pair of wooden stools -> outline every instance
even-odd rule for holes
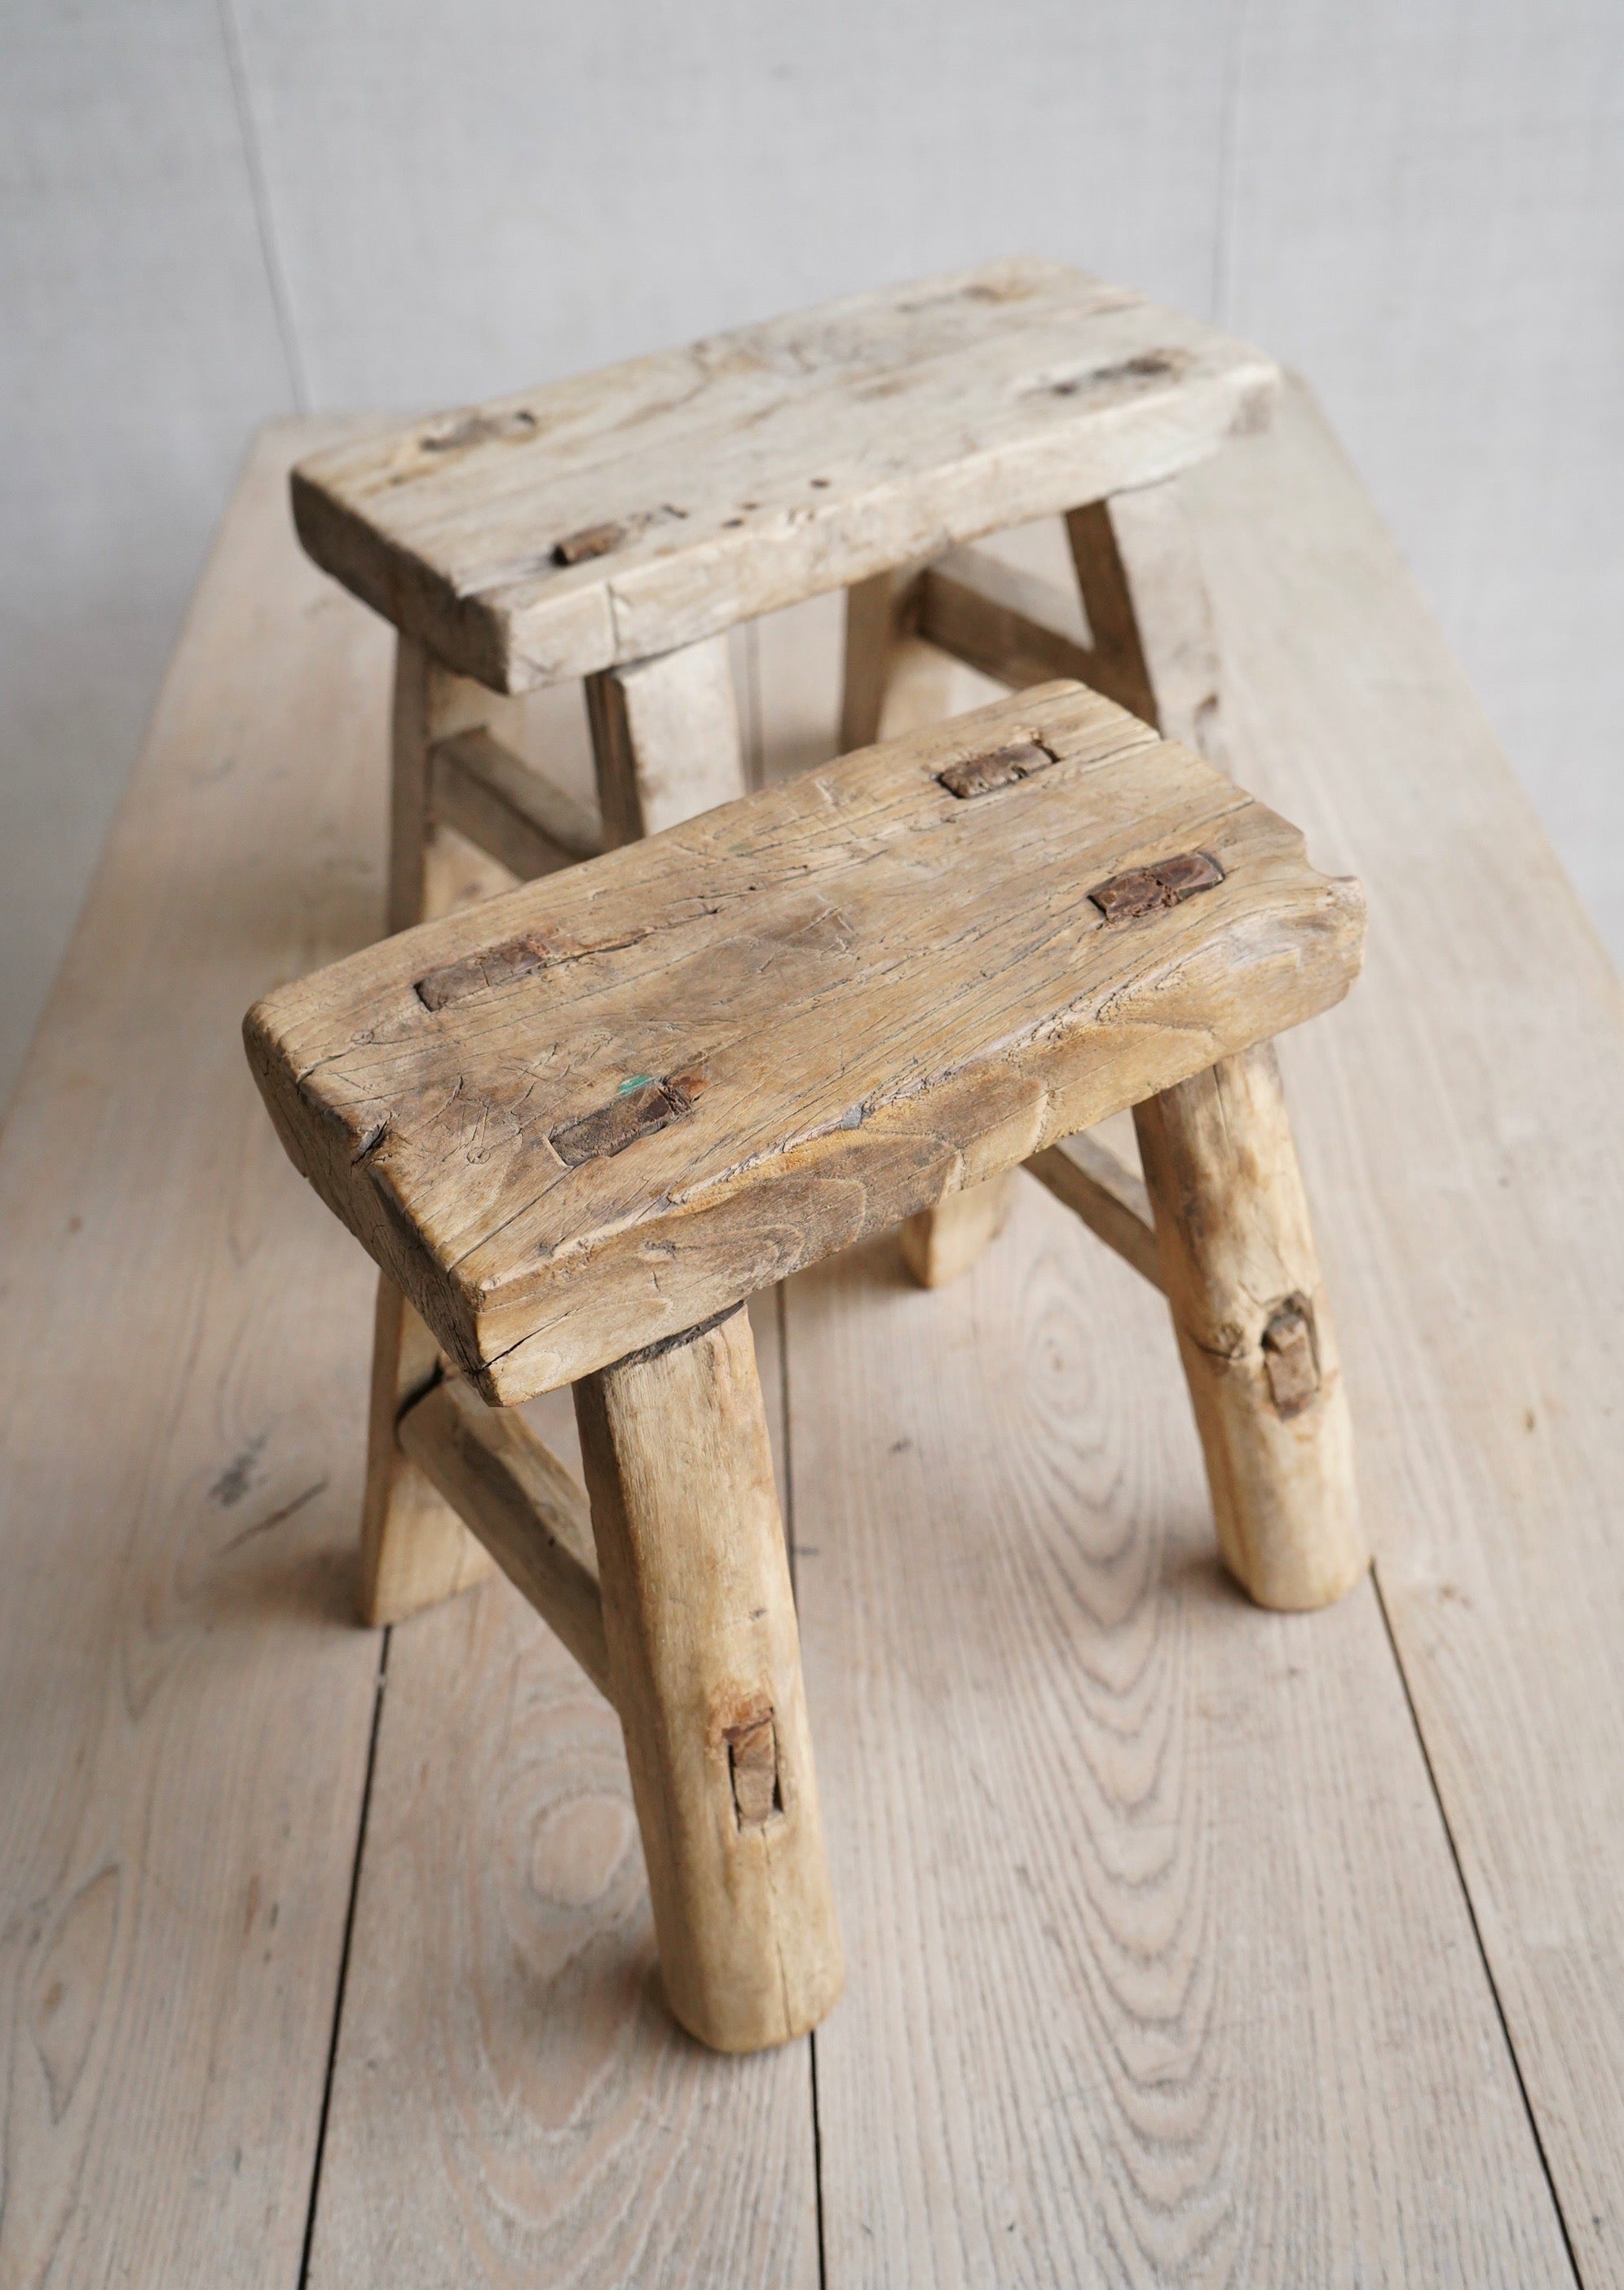
[[[481,1547],[516,1580],[617,1709],[623,1726],[668,1999],[690,2030],[725,2050],[778,2043],[817,2022],[842,1985],[780,1510],[744,1298],[834,1249],[909,1221],[911,1261],[942,1277],[994,1229],[1004,1174],[1024,1163],[1169,1296],[1202,1438],[1224,1558],[1263,1604],[1309,1607],[1338,1597],[1364,1567],[1338,1356],[1269,1042],[1345,993],[1361,957],[1361,893],[1308,868],[1300,835],[1215,769],[1217,682],[1203,592],[1168,481],[1266,408],[1275,371],[1244,346],[1060,268],[1017,261],[811,313],[328,452],[295,474],[295,513],[308,548],[399,628],[388,939],[257,1005],[245,1028],[253,1069],[290,1155],[382,1268],[364,1532],[367,1616],[393,1620],[473,1579]],[[839,585],[851,592],[843,759],[747,796],[724,640],[739,620]],[[585,676],[602,824],[519,761],[500,695]],[[927,640],[1017,687],[1010,701],[875,746],[899,648]],[[1015,577],[961,543],[1054,512],[1067,514],[1090,641],[1057,628]],[[469,835],[528,882],[503,896],[425,921],[439,823]],[[573,1385],[586,1495],[511,1407]],[[1137,1120],[1143,1182],[1082,1133],[1127,1107]]]

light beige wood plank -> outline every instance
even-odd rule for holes
[[[234,1013],[244,995],[368,939],[380,926],[388,645],[300,563],[284,508],[288,429],[254,449],[198,591],[148,741],[0,1140],[0,1481],[5,1569],[0,1617],[0,2279],[13,2290],[67,2282],[292,2282],[299,2272],[374,1700],[379,1640],[351,1627],[372,1277],[287,1173],[237,1069]]]
[[[810,2060],[804,2041],[754,2057],[723,2058],[692,2042],[672,2020],[660,1987],[620,1730],[614,1714],[510,1584],[500,1580],[393,1634],[313,2251],[312,2290],[439,2290],[448,2280],[503,2286],[688,2281],[720,2290],[816,2290],[819,2276]],[[761,1373],[776,1445],[781,1399],[775,1300],[766,1296],[753,1315]],[[556,1393],[525,1411],[540,1437],[573,1471],[580,1462],[569,1394]]]
[[[1624,1580],[1617,1530],[1620,1461],[1616,1364],[1624,1248],[1615,1162],[1624,1093],[1624,1007],[1618,980],[1378,518],[1304,399],[1295,399],[1287,431],[1270,452],[1252,442],[1188,493],[1218,606],[1232,741],[1241,776],[1304,823],[1316,851],[1367,876],[1372,905],[1372,966],[1345,1013],[1282,1052],[1329,1287],[1336,1303],[1378,1577],[1581,2272],[1593,2283],[1618,2281],[1624,2236]]]
[[[1268,1618],[1226,1589],[1166,1303],[1034,1187],[1019,1187],[1012,1228],[964,1285],[936,1295],[912,1291],[884,1240],[788,1285],[795,1551],[809,1698],[851,1974],[847,1998],[816,2037],[829,2281],[1008,2281],[1561,2284],[1572,2277],[1371,1588],[1310,1617]],[[805,768],[835,748],[839,616],[822,600],[759,628],[770,768]],[[1349,1276],[1326,1267],[1347,1343]],[[1311,846],[1349,862],[1324,813]],[[1342,1016],[1304,1029],[1290,1050],[1347,1026]],[[1324,1170],[1310,1168],[1310,1191],[1324,1240]],[[1108,1141],[1130,1165],[1135,1141],[1125,1120]]]
[[[666,653],[820,589],[845,586],[957,540],[1169,476],[1206,453],[1233,428],[1263,419],[1278,378],[1270,360],[1208,327],[1055,263],[1020,258],[846,300],[391,431],[302,467],[294,487],[300,532],[316,558],[449,664],[511,692]]]
[[[246,1021],[250,1055],[290,1152],[489,1397],[520,1400],[702,1318],[820,1253],[903,1217],[1331,1005],[1356,974],[1363,911],[1357,885],[1319,876],[1293,829],[1206,765],[1079,686],[1057,685],[884,746],[398,939],[265,1001]],[[1147,867],[1188,862],[1196,889],[1170,905],[1127,896]],[[992,751],[992,790],[975,776]]]
[[[962,1284],[927,1294],[907,1286],[881,1242],[800,1277],[788,1290],[795,1542],[808,1689],[850,1970],[847,1998],[815,2037],[828,2279],[958,2286],[1013,2280],[1140,2283],[1558,2285],[1570,2279],[1560,2234],[1372,1587],[1312,1617],[1270,1617],[1239,1598],[1217,1566],[1202,1467],[1164,1302],[1034,1187],[1020,1187],[1010,1229]]]

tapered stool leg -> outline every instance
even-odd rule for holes
[[[844,1977],[814,1781],[792,1592],[748,1317],[741,1307],[718,1324],[627,1359],[576,1384],[575,1402],[597,1556],[612,1694],[620,1714],[649,1878],[664,1982],[674,2013],[694,2035],[721,2051],[745,2052],[779,2044],[814,2026],[836,2001]]]
[[[1154,1208],[1159,1257],[1207,1466],[1220,1550],[1230,1570],[1255,1600],[1265,1606],[1302,1610],[1331,1603],[1350,1587],[1369,1563],[1359,1525],[1348,1408],[1273,1046],[1267,1044],[1228,1060],[1139,1106],[1135,1114],[1146,1182]]]

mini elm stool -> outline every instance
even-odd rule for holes
[[[427,1325],[437,1365],[399,1418],[400,1445],[562,1637],[620,1715],[670,2005],[702,2041],[739,2052],[779,2043],[815,2024],[837,1996],[843,1968],[819,1817],[788,1569],[747,1312],[750,1293],[1024,1161],[1166,1292],[1196,1410],[1224,1558],[1253,1597],[1272,1607],[1313,1607],[1340,1595],[1364,1566],[1339,1362],[1270,1041],[1340,999],[1357,972],[1364,932],[1360,887],[1313,871],[1299,833],[1194,754],[1080,685],[1058,683],[839,761],[366,949],[256,1005],[244,1028],[253,1070],[287,1150]],[[573,1386],[588,1496],[510,1408],[566,1382]],[[1060,1142],[1131,1106],[1145,1179]]]
[[[1132,294],[1050,262],[1018,259],[835,304],[340,445],[306,461],[293,476],[295,521],[310,555],[397,627],[388,921],[397,931],[444,909],[451,899],[450,827],[527,880],[740,797],[747,782],[726,641],[740,621],[836,587],[849,590],[843,746],[855,749],[919,717],[897,664],[929,644],[1019,689],[1060,676],[1078,677],[1166,733],[1219,756],[1217,662],[1205,592],[1172,480],[1231,434],[1264,418],[1278,372],[1260,352]],[[369,1621],[396,1621],[469,1580],[484,1562],[394,1437],[400,1405],[434,1373],[433,1347],[387,1285],[380,1291],[363,1547],[363,1609]],[[521,694],[569,678],[584,678],[600,797],[596,817],[521,759]],[[932,1285],[962,1269],[1001,1221],[1003,1186],[930,1207],[904,1230],[904,1253]],[[1085,643],[1076,605],[965,544],[988,532],[1064,512],[1088,625]]]

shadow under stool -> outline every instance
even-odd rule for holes
[[[1058,677],[1078,677],[1163,732],[1220,757],[1217,661],[1204,585],[1173,480],[1232,434],[1265,420],[1279,375],[1268,357],[1196,322],[1057,264],[1021,258],[828,305],[461,411],[379,431],[313,456],[293,476],[295,521],[309,554],[396,626],[388,926],[396,932],[444,909],[451,893],[442,829],[453,828],[526,881],[689,819],[747,791],[727,636],[740,622],[829,589],[849,592],[842,743],[849,751],[939,712],[897,669],[924,643],[1020,690]],[[476,1578],[486,1563],[396,1436],[404,1413],[439,1373],[439,1348],[387,1277],[379,1291],[363,1535],[362,1609],[369,1622],[397,1621]],[[596,814],[530,767],[518,750],[524,693],[584,678],[599,794]],[[907,1261],[928,1285],[956,1276],[999,1227],[1007,1188],[996,1180],[923,1203],[902,1230]],[[1063,515],[1087,625],[1086,640],[1068,626],[1076,606],[968,543],[993,532]],[[1051,1179],[1110,1216],[1109,1196],[1136,1180],[1052,1164]]]
[[[257,1004],[244,1027],[254,1073],[289,1155],[420,1318],[435,1365],[397,1425],[402,1450],[555,1629],[620,1716],[669,2003],[696,2037],[730,2052],[776,2045],[815,2024],[839,1994],[843,1967],[814,1783],[793,1598],[748,1315],[751,1293],[1133,1109],[1150,1215],[1076,1159],[1055,1186],[1167,1294],[1202,1442],[1223,1558],[1256,1600],[1307,1608],[1339,1597],[1364,1568],[1338,1350],[1270,1044],[1348,990],[1364,946],[1360,887],[1312,870],[1300,834],[1201,757],[1078,683],[1054,683],[840,760],[368,949]],[[588,1498],[511,1408],[565,1383],[573,1386]]]

